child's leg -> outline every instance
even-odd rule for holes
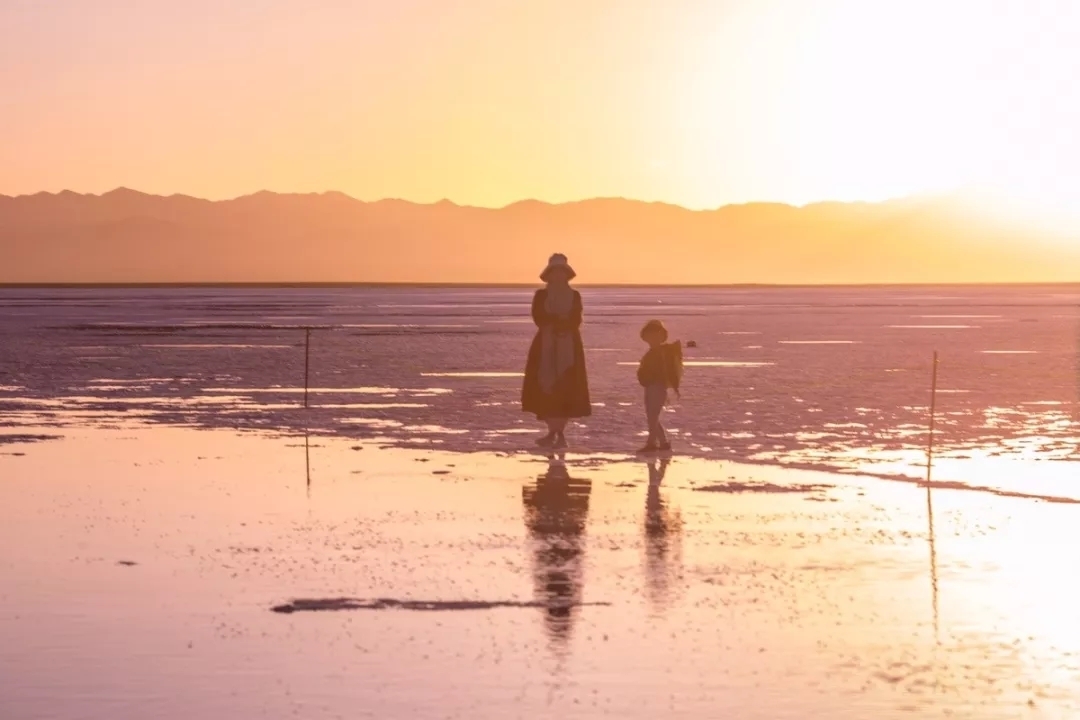
[[[656,443],[654,432],[654,424],[649,388],[644,388],[643,397],[645,409],[645,414],[648,432],[646,447],[654,447]]]
[[[663,385],[650,385],[645,390],[645,401],[649,432],[649,445],[655,445],[659,443],[666,443],[666,436],[660,422],[660,416],[666,397],[666,393]]]

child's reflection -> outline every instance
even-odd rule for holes
[[[545,626],[553,644],[558,650],[565,647],[571,635],[574,618],[582,599],[583,540],[591,488],[590,481],[571,478],[566,466],[554,459],[535,484],[522,488],[526,523],[532,542],[534,584],[537,601],[545,605]]]
[[[654,459],[648,460],[649,484],[646,497],[645,518],[645,550],[646,590],[649,601],[657,612],[666,610],[672,601],[673,587],[680,581],[682,564],[681,549],[682,520],[677,510],[669,509],[661,494],[661,487],[670,459],[664,458],[658,461]]]

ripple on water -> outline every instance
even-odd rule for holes
[[[349,323],[340,325],[337,327],[352,329],[461,329],[474,328],[478,327],[477,325],[463,324],[439,324],[435,323],[413,324],[387,323]]]
[[[960,324],[897,324],[895,325],[884,326],[891,329],[979,329],[980,326]]]
[[[347,424],[361,425],[373,428],[394,429],[403,427],[403,423],[399,421],[381,418],[361,418],[343,418],[339,420],[340,423]]]
[[[459,378],[519,378],[525,375],[521,372],[506,372],[484,371],[464,371],[460,372],[425,372],[420,375],[426,377]]]
[[[405,431],[426,434],[464,435],[469,433],[469,430],[463,429],[453,429],[437,425],[407,425],[401,428]]]
[[[129,378],[125,379],[117,378],[100,378],[89,380],[88,384],[120,385],[125,384],[137,385],[149,383],[160,383],[173,382],[177,380],[182,381],[186,380],[182,378],[145,377],[147,378]]]
[[[365,387],[348,387],[338,388],[318,387],[305,389],[301,387],[232,388],[224,387],[205,388],[203,392],[214,393],[247,394],[302,394],[306,392],[312,394],[364,394],[388,396],[401,393],[413,395],[441,395],[452,394],[454,390],[447,388],[405,388],[374,386]]]
[[[277,344],[249,344],[237,343],[233,344],[223,343],[174,343],[162,344],[142,344],[139,346],[145,348],[168,349],[289,349],[299,347],[299,345]]]
[[[707,360],[685,360],[682,365],[692,367],[749,368],[761,367],[775,365],[775,363],[771,362],[737,361]],[[637,362],[619,362],[618,365],[625,366],[638,366]]]

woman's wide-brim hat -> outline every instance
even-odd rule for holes
[[[570,265],[566,256],[560,253],[555,253],[550,257],[547,265],[540,275],[540,279],[546,282],[553,271],[558,270],[562,270],[566,272],[569,280],[576,277],[576,273]]]

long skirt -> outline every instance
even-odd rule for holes
[[[521,403],[523,412],[534,413],[539,420],[551,418],[578,418],[591,416],[591,404],[582,338],[580,332],[574,330],[572,334],[574,347],[574,364],[558,378],[551,393],[544,393],[540,381],[541,343],[541,332],[536,334],[530,347],[526,364]]]

